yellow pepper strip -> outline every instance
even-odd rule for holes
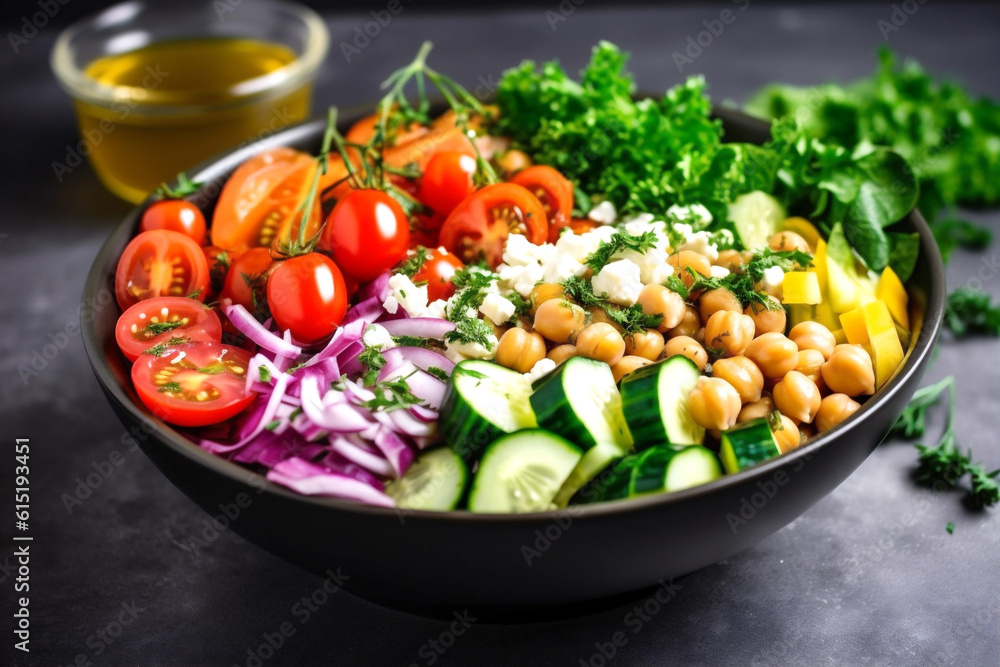
[[[794,271],[785,274],[782,287],[783,291],[783,303],[788,304],[805,304],[812,305],[819,304],[822,300],[822,294],[816,271]]]
[[[888,265],[883,271],[876,290],[877,298],[884,300],[894,320],[905,329],[909,330],[910,326],[908,312],[908,302],[909,298],[905,288],[898,276]]]
[[[891,378],[902,361],[904,357],[903,349],[887,304],[882,300],[877,300],[868,304],[864,308],[864,316],[871,348],[876,379],[876,385],[880,387]]]
[[[848,343],[862,345],[869,342],[869,334],[864,311],[861,307],[840,314],[839,319]]]
[[[799,234],[812,248],[817,248],[818,242],[822,240],[820,233],[816,227],[806,219],[801,217],[789,217],[782,222],[780,228],[785,231],[790,231]]]

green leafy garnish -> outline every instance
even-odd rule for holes
[[[258,371],[260,382],[265,383],[269,383],[271,379],[271,374],[268,368],[263,365],[259,365]]]
[[[950,521],[946,524],[946,531],[947,531],[949,535],[953,534],[954,528],[954,523]]]
[[[271,431],[275,430],[281,423],[280,419],[275,419],[265,425],[265,429]]]
[[[967,220],[948,218],[933,223],[931,227],[943,259],[946,263],[954,249],[958,247],[974,250],[981,250],[987,247],[992,241],[992,230]]]
[[[182,389],[181,385],[175,381],[170,381],[163,384],[158,390],[158,392],[163,393],[180,393]]]
[[[204,184],[200,182],[195,182],[189,179],[186,174],[182,172],[177,175],[177,187],[171,188],[167,183],[163,183],[153,193],[154,199],[182,199],[197,192]]]
[[[585,260],[585,264],[593,270],[595,274],[606,266],[614,255],[627,250],[633,250],[640,253],[644,253],[655,246],[657,239],[656,233],[648,231],[636,236],[631,235],[624,228],[619,228],[609,240],[601,242],[597,250]]]
[[[981,508],[994,505],[1000,501],[1000,485],[997,480],[1000,469],[987,473],[980,464],[973,464],[967,467],[971,477],[971,493],[970,500],[972,505],[977,508]]]
[[[402,335],[390,337],[397,346],[404,347],[431,347],[435,341],[429,339],[413,336]]]
[[[394,273],[402,274],[412,278],[415,274],[421,270],[424,264],[430,257],[430,252],[423,246],[418,246],[413,256],[409,257],[400,264],[394,271]]]
[[[597,307],[603,309],[609,319],[622,327],[622,336],[629,336],[640,332],[644,329],[657,327],[662,321],[662,314],[647,314],[642,311],[642,307],[636,303],[631,306],[621,306],[608,301],[594,293],[592,285],[589,281],[581,277],[571,277],[562,283],[564,294],[584,308],[590,308]]]
[[[463,344],[468,344],[477,343],[489,350],[493,348],[494,344],[490,339],[493,333],[492,329],[484,320],[477,318],[465,318],[457,321],[455,329],[446,333],[444,339],[449,342],[457,342]]]
[[[928,409],[937,402],[942,394],[954,384],[954,376],[949,376],[935,384],[917,390],[892,428],[892,433],[908,439],[920,438],[924,435],[926,428],[926,414]]]
[[[198,368],[196,372],[208,375],[218,375],[224,373],[228,370],[228,366],[224,363],[218,362],[204,367]]]
[[[421,403],[421,399],[414,395],[410,390],[405,378],[398,378],[379,382],[370,387],[371,391],[375,394],[375,398],[364,402],[363,406],[374,411],[389,411]]]
[[[171,322],[151,322],[141,330],[148,333],[152,336],[158,335],[175,329],[184,325],[184,321],[179,320]]]
[[[426,369],[427,372],[437,378],[443,381],[447,381],[450,375],[444,370],[438,367],[431,366]]]
[[[968,286],[962,286],[948,294],[945,312],[945,324],[958,338],[974,334],[984,334],[992,336],[1000,336],[1000,305],[996,306],[992,305],[991,296],[979,289]]]
[[[174,346],[184,344],[191,342],[190,338],[186,337],[172,337],[164,342],[162,342],[147,349],[142,353],[157,357],[161,356],[166,350]]]

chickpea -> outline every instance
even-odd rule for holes
[[[861,345],[842,344],[836,346],[832,355],[824,364],[821,369],[822,378],[831,391],[845,394],[849,396],[868,395],[873,394],[875,390],[875,377],[871,358],[869,354]]]
[[[675,327],[665,332],[667,339],[681,336],[693,337],[702,325],[700,315],[697,309],[691,305],[686,305],[679,323]]]
[[[800,440],[800,446],[806,443],[810,438],[814,437],[817,433],[816,426],[815,428],[815,421],[813,425],[806,425],[800,426],[799,430]]]
[[[783,454],[793,450],[800,446],[802,443],[799,427],[790,419],[782,414],[776,428],[772,426],[772,432],[778,445],[779,451]]]
[[[731,269],[742,266],[744,262],[743,256],[741,252],[737,250],[730,249],[719,251],[717,259],[712,263],[716,266],[719,266],[724,268]]]
[[[496,352],[496,362],[505,367],[523,373],[530,371],[534,364],[546,356],[546,348],[544,339],[539,333],[531,333],[519,328],[510,328],[500,338]]]
[[[564,344],[552,348],[546,357],[553,360],[557,365],[572,357],[577,355],[577,350],[575,345],[568,344]]]
[[[691,391],[688,397],[688,407],[693,420],[706,429],[713,429],[726,430],[732,428],[737,422],[741,404],[739,395],[734,387],[722,379],[701,376],[696,386]]]
[[[775,385],[772,393],[775,404],[781,413],[805,423],[811,423],[820,407],[821,397],[819,390],[815,383],[803,374],[793,370],[786,374],[782,380]]]
[[[812,254],[812,249],[809,244],[802,236],[795,232],[789,231],[781,231],[772,236],[769,240],[769,248],[775,251],[789,251],[798,250],[807,253]]]
[[[798,359],[797,364],[794,370],[802,374],[815,383],[821,382],[821,367],[825,361],[822,353],[817,350],[811,349],[807,349],[798,351]]]
[[[705,367],[708,362],[708,355],[704,348],[696,341],[692,338],[684,336],[680,336],[666,341],[665,348],[665,356],[668,358],[679,355],[685,356],[696,364],[700,371],[704,371]]]
[[[511,175],[526,168],[532,164],[532,160],[527,154],[519,150],[513,149],[505,152],[498,160],[497,164],[506,174]]]
[[[707,322],[712,315],[719,311],[729,311],[742,312],[742,306],[738,298],[728,288],[719,288],[705,291],[699,299],[699,312],[702,320]]]
[[[720,359],[713,363],[712,370],[713,376],[725,380],[735,388],[743,404],[753,403],[760,400],[764,384],[764,379],[759,369],[754,363],[744,356],[737,356],[726,359]]]
[[[705,344],[705,326],[701,326],[691,337],[704,347]]]
[[[834,393],[823,399],[815,419],[815,425],[818,432],[823,433],[829,430],[846,419],[860,408],[860,404],[844,393]]]
[[[622,327],[611,319],[608,315],[606,310],[598,306],[595,306],[587,309],[590,316],[590,324],[599,323],[608,324],[621,334],[623,331]]]
[[[562,299],[564,296],[564,290],[562,286],[556,283],[540,283],[533,288],[531,294],[531,314],[534,315],[540,305],[546,301],[554,299]]]
[[[618,363],[624,355],[626,344],[620,333],[612,325],[602,322],[588,325],[579,335],[576,342],[577,353],[582,356],[604,362],[612,366]]]
[[[826,361],[832,354],[837,343],[835,337],[826,326],[814,321],[804,321],[795,325],[787,335],[797,346],[799,350],[816,350],[821,353]]]
[[[703,255],[694,251],[686,250],[682,250],[667,257],[667,263],[671,265],[687,287],[690,287],[693,283],[695,278],[686,269],[689,267],[702,276],[709,276],[711,264],[707,258]]]
[[[705,339],[706,347],[713,350],[716,355],[729,357],[741,355],[753,341],[755,328],[752,318],[739,312],[727,311],[718,311],[709,318],[705,326]]]
[[[643,287],[638,297],[637,302],[645,314],[656,315],[661,315],[662,319],[658,328],[660,332],[666,332],[678,326],[682,321],[685,315],[685,302],[681,295],[660,284],[651,284]]]
[[[769,295],[767,299],[771,305],[767,306],[756,302],[751,302],[743,312],[753,320],[755,325],[755,336],[771,332],[784,333],[787,322],[786,312],[778,299]]]
[[[762,418],[766,418],[774,412],[775,406],[772,397],[768,395],[763,395],[758,401],[746,404],[741,410],[738,417],[737,422],[742,423],[756,419]]]
[[[665,344],[663,336],[658,330],[652,329],[646,329],[641,332],[630,335],[625,338],[625,354],[629,355],[642,357],[652,361],[657,360],[663,352]]]
[[[589,315],[586,310],[577,305],[563,299],[551,299],[540,305],[535,313],[534,322],[534,329],[550,341],[559,344],[571,342],[587,326],[589,319]]]
[[[745,355],[755,362],[766,378],[776,380],[782,378],[798,364],[798,350],[795,344],[781,333],[771,332],[757,337],[746,347]]]
[[[652,361],[644,357],[631,355],[624,356],[615,364],[611,367],[615,382],[619,381],[625,376],[639,368],[652,364]]]

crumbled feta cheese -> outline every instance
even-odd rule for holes
[[[620,260],[608,264],[593,278],[592,283],[595,294],[600,295],[606,295],[605,298],[614,303],[630,306],[636,302],[643,287],[638,266],[629,260]]]
[[[496,325],[500,325],[508,321],[513,316],[516,311],[515,305],[508,299],[496,293],[491,293],[486,295],[479,310]]]
[[[774,266],[768,268],[763,271],[762,281],[762,285],[765,291],[772,291],[777,289],[783,283],[784,275],[784,271],[779,266]]]
[[[580,235],[573,233],[565,233],[560,236],[555,245],[558,250],[579,262],[585,261],[598,247],[600,243],[600,239],[595,235],[588,233]]]
[[[612,202],[605,200],[593,207],[588,214],[588,219],[605,225],[614,223],[617,218],[617,212]]]
[[[484,345],[478,342],[473,342],[465,343],[458,341],[446,341],[446,356],[456,362],[465,358],[484,359],[488,360],[493,359],[496,355],[498,340],[495,335],[489,334],[487,338],[489,345]]]
[[[669,264],[664,263],[656,266],[652,271],[650,275],[650,279],[646,284],[664,284],[670,276],[674,275],[674,268]]]
[[[695,204],[686,206],[676,205],[671,206],[667,211],[667,216],[678,222],[685,221],[690,221],[699,227],[706,225],[712,221],[711,213],[702,204]]]
[[[633,263],[639,267],[641,281],[647,284],[660,281],[654,281],[654,274],[660,266],[666,265],[668,255],[665,249],[654,247],[643,253],[633,250],[627,250],[614,254],[613,260],[625,259]]]
[[[720,279],[727,277],[730,273],[729,269],[720,266],[712,265],[710,268],[710,277]]]
[[[574,276],[581,276],[586,272],[588,267],[575,259],[567,253],[557,252],[555,255],[542,265],[544,278],[545,282],[554,283],[563,282]]]
[[[427,308],[428,302],[428,291],[426,285],[417,287],[408,276],[401,274],[396,274],[389,277],[389,294],[382,305],[388,313],[395,314],[400,306],[412,317],[418,317],[423,315]]]
[[[388,349],[396,346],[389,331],[379,324],[372,323],[364,332],[362,339],[365,346],[383,349]]]
[[[426,317],[440,319],[447,319],[447,308],[448,302],[445,300],[439,299],[430,303],[425,314]]]
[[[679,247],[678,250],[691,250],[703,255],[713,262],[718,259],[718,249],[711,236],[708,232],[700,231],[686,236],[686,242]]]
[[[634,223],[647,224],[652,222],[655,220],[655,216],[650,213],[642,212],[644,213],[637,213],[631,216],[624,221],[626,228],[629,223]]]
[[[509,266],[524,266],[536,262],[536,252],[537,246],[529,242],[525,236],[520,234],[511,234],[507,238],[503,254],[503,262]]]
[[[534,286],[544,278],[544,272],[540,265],[536,263],[532,263],[521,266],[507,266],[501,265],[497,268],[502,284],[524,297],[529,296]]]
[[[524,374],[529,382],[533,382],[555,369],[557,365],[554,360],[547,358],[542,358],[532,366],[529,372]]]

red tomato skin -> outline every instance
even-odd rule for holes
[[[405,213],[399,203],[386,193],[378,190],[353,190],[337,203],[327,219],[319,247],[331,252],[338,266],[346,273],[363,282],[372,280],[389,269],[405,257],[410,241],[409,224]]]
[[[244,277],[244,274],[252,280],[258,279],[272,267],[274,261],[268,248],[256,247],[248,250],[233,261],[227,273],[223,288],[220,294],[220,299],[227,299],[242,306],[252,312],[256,310],[253,297],[253,290]]]
[[[200,245],[204,244],[207,236],[207,225],[203,214],[200,209],[193,204],[184,200],[176,199],[168,199],[152,203],[143,214],[139,228],[141,232],[163,229],[179,232],[184,234]]]
[[[309,344],[317,342],[331,335],[343,318],[347,309],[347,287],[343,276],[335,261],[319,253],[309,253],[280,262],[268,278],[266,291],[268,303],[274,320],[282,330],[289,330],[296,340]]]
[[[131,375],[134,388],[141,401],[158,418],[175,426],[196,427],[223,422],[239,414],[253,402],[256,394],[245,390],[245,379],[251,355],[249,351],[215,342],[194,342],[171,349],[159,357],[144,355],[133,364]],[[219,390],[219,398],[204,401],[186,400],[163,393],[161,384],[157,384],[159,371],[184,364],[179,374],[223,361],[231,361],[242,370],[242,375],[229,371],[207,376],[205,381]],[[179,365],[177,360],[181,352],[185,353]]]
[[[438,214],[445,217],[464,199],[476,189],[473,179],[477,167],[475,158],[458,151],[441,151],[431,156],[421,180],[418,195],[418,199]]]
[[[429,256],[425,261],[420,270],[413,275],[413,282],[426,282],[428,291],[428,301],[447,300],[455,293],[456,287],[451,280],[456,271],[462,269],[465,265],[454,255],[443,248],[428,250]]]
[[[511,178],[511,182],[521,185],[527,189],[538,198],[546,212],[551,236],[551,229],[565,226],[571,218],[574,201],[574,191],[572,183],[554,168],[544,165],[534,165],[521,170]]]
[[[214,311],[206,307],[201,302],[184,297],[159,297],[141,301],[132,306],[121,315],[116,326],[116,341],[123,354],[133,362],[142,355],[144,351],[160,343],[175,337],[184,337],[194,341],[217,342],[221,341],[222,331],[221,321]],[[143,328],[148,326],[154,316],[161,322],[165,317],[174,320],[173,316],[188,317],[189,323],[157,335],[148,334],[142,335]],[[168,309],[168,316],[162,316],[162,308]],[[137,326],[137,332],[132,332],[132,326]]]
[[[153,230],[138,234],[126,247],[119,260],[116,271],[115,287],[116,297],[122,310],[144,299],[162,296],[192,296],[201,302],[206,298],[209,287],[208,265],[201,247],[183,233],[166,230]],[[172,259],[178,261],[184,272],[177,274]],[[135,283],[142,277],[146,278],[146,287]],[[148,271],[143,268],[143,261],[150,262]],[[156,276],[152,275],[152,268],[156,268]]]

